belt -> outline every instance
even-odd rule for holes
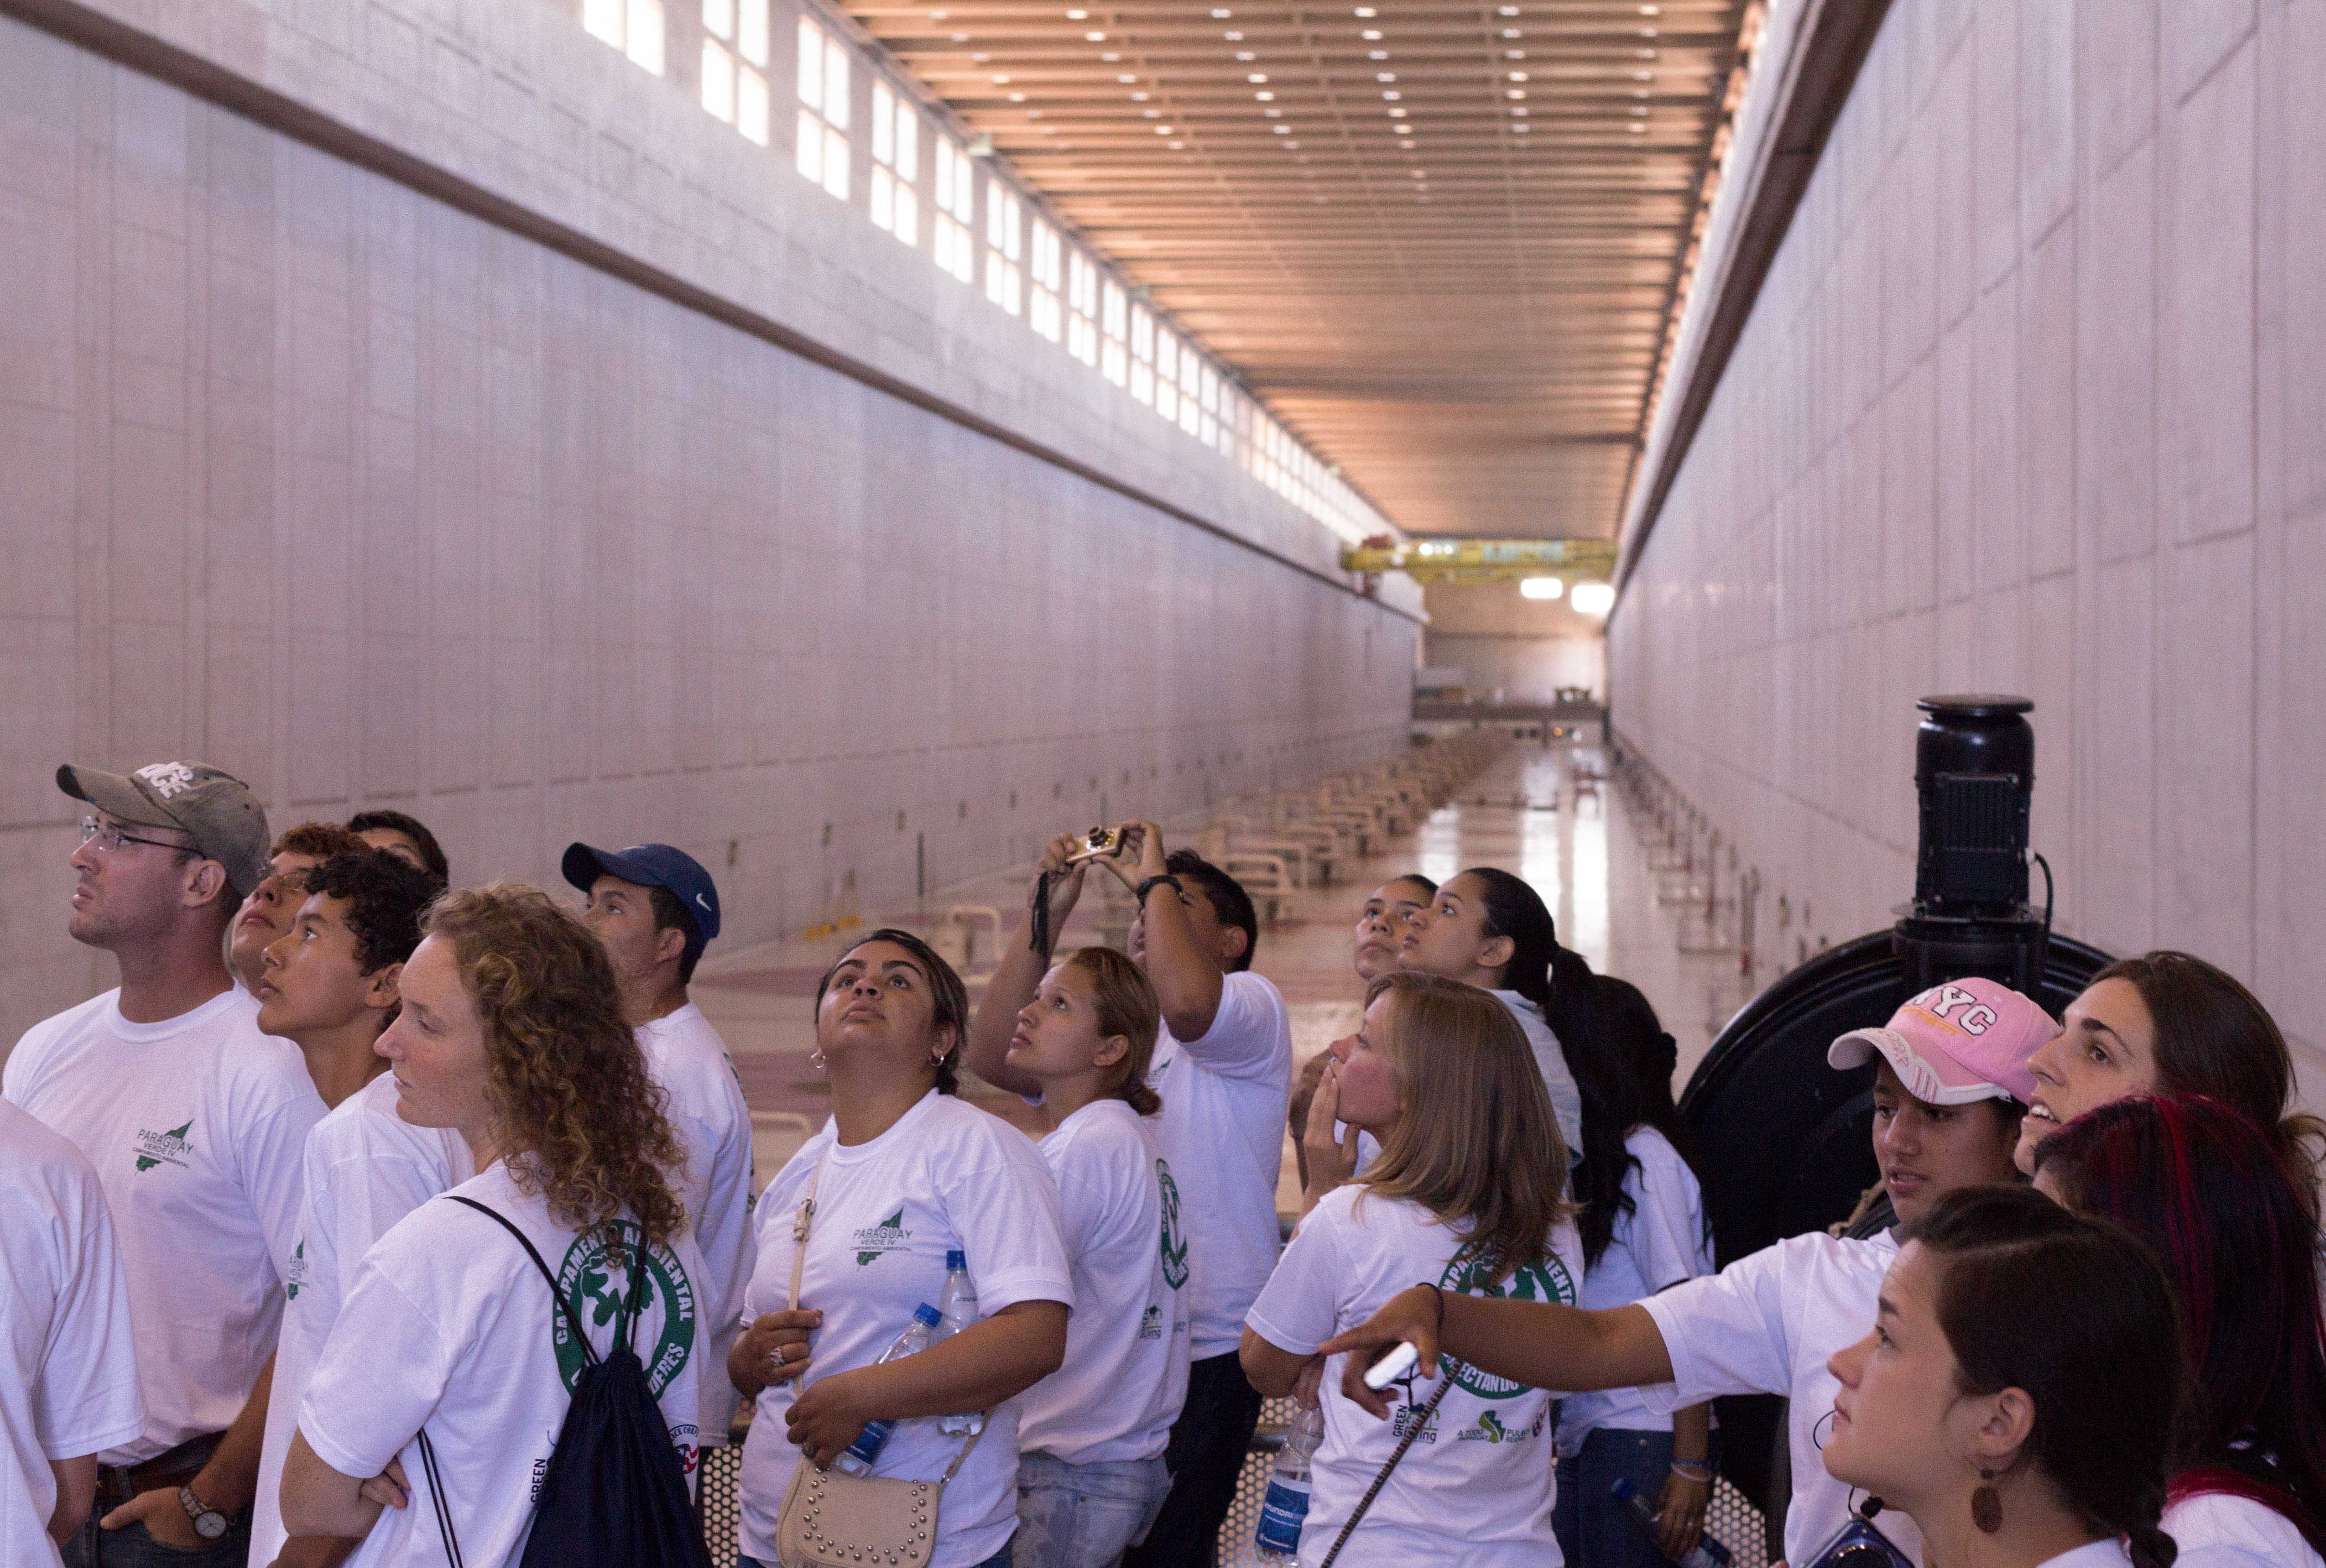
[[[224,1433],[202,1433],[133,1467],[100,1466],[98,1472],[99,1496],[119,1502],[147,1491],[166,1488],[172,1489],[189,1483],[200,1473],[221,1443]]]

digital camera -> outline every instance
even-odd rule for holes
[[[1859,1511],[1826,1545],[1811,1556],[1803,1568],[1914,1568],[1913,1562],[1871,1523],[1872,1515],[1881,1508],[1877,1501]]]
[[[1117,830],[1094,825],[1084,834],[1084,847],[1067,858],[1069,864],[1086,860],[1111,857],[1119,852],[1121,847],[1122,836]]]

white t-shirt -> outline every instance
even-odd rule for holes
[[[2200,1493],[2183,1498],[2167,1508],[2161,1523],[2180,1547],[2175,1568],[2321,1568],[2326,1560],[2312,1548],[2289,1519],[2254,1498],[2226,1493]]]
[[[2117,1540],[2111,1538],[2093,1542],[2047,1560],[2038,1568],[2128,1568],[2131,1562],[2130,1554]]]
[[[1563,1561],[1550,1524],[1555,1491],[1549,1448],[1553,1393],[1521,1387],[1456,1362],[1456,1383],[1372,1505],[1344,1558],[1393,1568],[1555,1568]],[[1364,1321],[1392,1295],[1422,1281],[1476,1294],[1575,1304],[1582,1269],[1579,1238],[1571,1221],[1553,1232],[1550,1256],[1488,1287],[1460,1258],[1465,1234],[1438,1222],[1419,1203],[1374,1196],[1360,1183],[1329,1192],[1306,1218],[1250,1313],[1250,1327],[1268,1341],[1294,1355],[1311,1355],[1323,1341]],[[1340,1393],[1343,1355],[1327,1360],[1321,1386],[1326,1435],[1310,1471],[1313,1489],[1298,1556],[1303,1568],[1316,1568],[1403,1434],[1410,1414],[1427,1402],[1436,1385],[1418,1383],[1388,1421],[1377,1420]]]
[[[1607,1310],[1628,1304],[1680,1282],[1713,1273],[1698,1183],[1665,1135],[1642,1124],[1625,1137],[1624,1150],[1640,1162],[1626,1173],[1622,1188],[1633,1202],[1632,1212],[1616,1211],[1611,1240],[1596,1265],[1586,1266],[1580,1304],[1587,1310]],[[1577,1454],[1588,1433],[1602,1428],[1669,1433],[1672,1426],[1671,1411],[1652,1409],[1638,1389],[1621,1388],[1570,1395],[1560,1402],[1558,1452],[1567,1458]]]
[[[230,989],[188,1013],[156,1024],[132,1025],[120,1016],[116,989],[36,1025],[23,1036],[0,1073],[0,1093],[76,1145],[96,1168],[116,1229],[129,1292],[145,1420],[144,1433],[101,1455],[105,1464],[136,1464],[199,1434],[223,1432],[239,1414],[276,1339],[284,1279],[293,1255],[306,1137],[325,1111],[295,1045],[258,1031],[254,1000]]]
[[[444,1499],[466,1568],[498,1568],[519,1560],[534,1518],[534,1498],[562,1427],[584,1357],[532,1259],[502,1227],[453,1200],[470,1197],[515,1222],[542,1255],[600,1355],[609,1351],[628,1267],[611,1268],[601,1237],[578,1235],[554,1221],[543,1199],[520,1192],[499,1161],[483,1173],[420,1206],[385,1235],[362,1259],[311,1377],[297,1424],[319,1458],[344,1476],[372,1477],[398,1456],[412,1487],[407,1508],[385,1510],[370,1538],[378,1563],[406,1568],[440,1568],[446,1560],[436,1504],[415,1437],[424,1425],[438,1460]],[[691,1485],[697,1467],[697,1379],[724,1371],[708,1367],[693,1285],[701,1259],[684,1231],[647,1251],[646,1306],[631,1337]]]
[[[1075,1110],[1037,1146],[1056,1183],[1064,1240],[1071,1262],[1075,1304],[1062,1367],[1023,1395],[1019,1433],[1020,1453],[1044,1452],[1068,1464],[1141,1460],[1161,1455],[1186,1392],[1189,1344],[1185,1287],[1188,1279],[1188,1252],[1176,1179],[1159,1153],[1155,1128],[1120,1099],[1107,1097]]]
[[[1838,1383],[1826,1367],[1832,1353],[1865,1337],[1875,1324],[1881,1283],[1900,1248],[1893,1233],[1868,1239],[1838,1239],[1818,1232],[1790,1238],[1735,1262],[1717,1274],[1680,1285],[1639,1302],[1660,1330],[1674,1369],[1674,1382],[1642,1390],[1651,1409],[1667,1412],[1719,1396],[1764,1393],[1789,1396],[1792,1495],[1782,1534],[1787,1562],[1804,1563],[1848,1521],[1854,1493],[1825,1470],[1816,1438],[1832,1410]],[[1887,1510],[1875,1526],[1917,1563],[1922,1555],[1919,1530],[1903,1511]]]
[[[935,1307],[943,1291],[947,1251],[963,1250],[982,1317],[1028,1300],[1074,1303],[1070,1266],[1061,1236],[1056,1187],[1034,1145],[1009,1125],[956,1098],[932,1090],[878,1138],[843,1146],[830,1125],[808,1141],[768,1183],[757,1208],[758,1256],[744,1306],[750,1316],[787,1308],[797,1208],[814,1184],[816,1202],[802,1276],[800,1306],[824,1314],[810,1342],[813,1364],[799,1378],[773,1385],[760,1393],[741,1464],[740,1550],[766,1563],[775,1563],[777,1512],[801,1453],[788,1441],[785,1415],[803,1383],[875,1363],[925,1303]],[[981,1564],[1001,1549],[1015,1528],[1020,1399],[1005,1402],[989,1413],[983,1436],[944,1492],[932,1568]],[[873,1468],[875,1475],[930,1481],[941,1477],[967,1440],[943,1434],[934,1418],[898,1421]]]
[[[1514,990],[1494,989],[1490,993],[1504,1004],[1522,1027],[1548,1090],[1556,1119],[1571,1163],[1580,1161],[1582,1149],[1582,1109],[1580,1096],[1562,1045],[1539,1007]]]
[[[310,1377],[359,1266],[374,1242],[425,1202],[474,1174],[470,1150],[456,1132],[409,1125],[398,1115],[395,1078],[384,1072],[326,1115],[309,1135],[304,1157],[304,1195],[297,1241],[285,1285],[283,1321],[270,1394],[255,1503],[251,1563],[272,1564],[286,1539],[280,1507],[281,1475]],[[355,1568],[367,1568],[383,1559],[389,1532],[378,1529],[347,1562]]]
[[[1164,1101],[1158,1118],[1160,1146],[1181,1190],[1182,1211],[1189,1222],[1191,1356],[1197,1360],[1236,1351],[1245,1315],[1276,1263],[1280,1234],[1276,1202],[1293,1066],[1289,1015],[1279,991],[1263,977],[1246,971],[1225,974],[1219,1007],[1209,1031],[1199,1040],[1180,1043],[1165,1025],[1159,1032],[1147,1079]]]
[[[126,1282],[99,1180],[81,1152],[14,1106],[0,1102],[0,1252],[7,1261],[0,1275],[0,1561],[21,1567],[61,1561],[45,1528],[57,1501],[51,1461],[79,1458],[133,1441],[144,1428]]]
[[[698,1286],[706,1333],[706,1365],[722,1369],[740,1328],[743,1291],[751,1272],[753,1241],[751,1223],[752,1136],[749,1113],[733,1064],[721,1039],[697,1007],[690,1003],[634,1032],[650,1074],[667,1095],[666,1114],[685,1146],[688,1164],[682,1192],[706,1273]],[[722,1371],[702,1381],[701,1405],[703,1446],[724,1446],[739,1396]]]

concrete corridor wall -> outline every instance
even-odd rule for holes
[[[1765,870],[1770,893],[1813,899],[1814,932],[1837,941],[1884,924],[1912,886],[1914,698],[1959,689],[2023,692],[2038,704],[2034,842],[2059,872],[2061,928],[2116,951],[2179,946],[2222,963],[2250,982],[2294,1037],[2311,1104],[2325,1103],[2326,838],[2318,824],[2326,767],[2326,5],[2297,0],[1894,0],[1610,629],[1615,721]]]
[[[868,911],[1006,862],[1099,812],[1173,814],[1216,795],[1366,759],[1403,745],[1418,626],[1410,617],[43,33],[0,20],[0,1053],[27,1024],[113,981],[111,964],[63,934],[77,807],[53,786],[55,765],[203,757],[253,781],[277,824],[393,803],[437,828],[464,883],[499,874],[547,881],[567,840],[680,842],[721,877],[732,945],[812,922],[850,871]],[[1247,479],[1253,532],[1316,528]]]

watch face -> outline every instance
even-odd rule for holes
[[[187,1515],[197,1535],[204,1540],[213,1540],[222,1537],[231,1526],[226,1515],[206,1507],[192,1490],[191,1484],[179,1488],[178,1501]]]

